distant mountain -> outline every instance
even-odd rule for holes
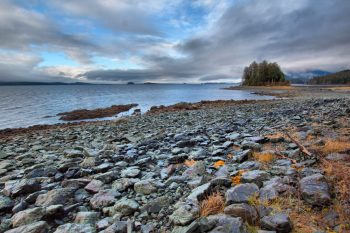
[[[321,85],[337,85],[350,84],[350,70],[345,70],[331,74],[319,76],[317,76],[309,80],[308,84]]]
[[[0,86],[11,86],[28,85],[95,85],[90,83],[76,82],[72,83],[56,82],[0,82]]]
[[[291,81],[292,84],[307,84],[311,78],[318,76],[322,76],[331,74],[331,72],[320,70],[309,70],[311,71],[301,72],[294,72],[286,73],[286,79],[290,81]]]

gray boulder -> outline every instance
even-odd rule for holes
[[[0,195],[0,212],[4,212],[9,211],[14,207],[15,203],[12,199],[6,196]]]
[[[319,174],[313,174],[315,175],[307,176],[300,180],[300,189],[302,197],[306,202],[312,205],[317,206],[322,206],[326,205],[330,203],[331,199],[329,192],[329,188],[325,178],[323,175]]]
[[[148,195],[157,191],[157,188],[154,182],[154,180],[142,180],[138,182],[137,181],[134,185],[134,188],[135,192],[146,195]]]
[[[207,218],[209,223],[213,223],[215,224],[214,229],[213,229],[207,232],[212,233],[247,233],[247,231],[243,222],[241,218],[237,218],[222,214],[218,214],[220,215],[214,215],[210,216]]]
[[[260,170],[252,170],[254,171],[250,171],[243,173],[243,174],[241,178],[241,182],[246,183],[254,183],[259,187],[261,187],[263,185],[263,181],[267,180],[270,178],[270,174],[264,171]]]
[[[233,204],[228,206],[224,209],[224,213],[227,215],[234,217],[241,217],[244,221],[254,225],[258,223],[258,219],[259,217],[257,212],[255,208],[245,203],[242,203],[238,204]]]
[[[48,224],[44,221],[39,221],[34,223],[21,226],[7,231],[4,233],[44,233],[48,232],[48,228],[49,228]]]
[[[116,198],[120,196],[120,193],[114,190],[110,189],[106,190],[102,190],[95,194],[90,200],[90,204],[93,209],[100,209],[114,204],[116,200]]]
[[[198,204],[194,202],[189,201],[185,203],[179,203],[179,207],[174,211],[172,215],[169,216],[170,221],[174,223],[176,225],[184,226],[187,225],[197,218],[199,214],[199,208]]]
[[[260,226],[261,224],[262,229],[269,230],[273,230],[277,232],[278,233],[287,233],[291,232],[292,229],[292,225],[291,221],[287,215],[283,213],[277,213],[272,215],[263,217],[260,221]]]
[[[259,191],[259,189],[257,185],[252,183],[249,183],[245,184],[240,184],[226,191],[226,205],[245,202],[246,204],[249,200],[249,199],[253,197],[258,195]]]
[[[115,203],[114,207],[113,207],[116,212],[120,212],[122,215],[127,216],[132,214],[137,210],[139,209],[139,204],[135,201],[131,199],[128,199],[124,198]]]
[[[32,193],[37,191],[40,190],[41,186],[40,182],[34,178],[32,179],[24,179],[17,181],[19,180],[12,180],[5,183],[5,188],[4,186],[3,193],[7,196],[11,196],[15,197],[24,194]]]
[[[88,224],[82,224],[70,223],[66,223],[68,224],[61,225],[58,227],[54,233],[95,233],[96,231],[94,227]]]

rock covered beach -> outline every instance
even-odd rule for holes
[[[0,232],[14,233],[27,232],[35,233],[48,232],[62,233],[85,232],[180,232],[242,233],[253,232],[265,233],[310,232],[346,232],[348,224],[344,208],[349,204],[333,178],[329,163],[341,163],[348,170],[350,161],[349,132],[350,98],[332,98],[278,100],[247,103],[239,105],[231,105],[186,111],[163,112],[129,117],[115,121],[101,122],[28,133],[0,140],[0,214]],[[328,142],[339,140],[342,146],[330,147]],[[304,146],[309,154],[302,151]]]

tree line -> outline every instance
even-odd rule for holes
[[[308,83],[312,85],[325,85],[329,84],[333,85],[350,84],[350,70],[346,70],[335,73],[323,76],[319,76],[311,78]]]
[[[266,61],[262,61],[261,63],[258,63],[254,61],[254,62],[244,69],[243,74],[242,81],[242,85],[249,86],[253,86],[276,85],[289,85],[289,81],[286,80],[284,74],[277,63],[273,62],[274,63],[270,63]]]

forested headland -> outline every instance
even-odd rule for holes
[[[317,85],[339,85],[350,84],[350,70],[345,70],[336,73],[322,76],[318,76],[311,79],[308,84]]]

